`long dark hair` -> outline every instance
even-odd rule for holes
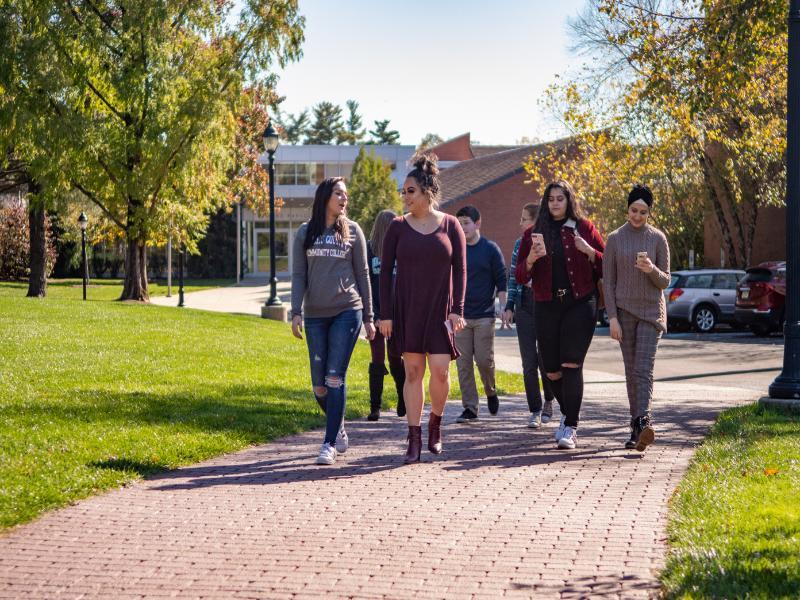
[[[326,211],[328,202],[332,196],[333,190],[336,184],[344,181],[344,177],[332,177],[324,180],[320,183],[316,190],[314,202],[312,208],[312,216],[308,223],[304,245],[304,249],[307,250],[313,245],[316,240],[326,230]],[[333,226],[335,233],[339,240],[345,243],[349,241],[350,237],[350,228],[344,213],[338,217]]]
[[[427,196],[431,204],[434,209],[438,208],[438,200],[441,194],[441,186],[439,177],[438,156],[432,152],[422,152],[414,155],[411,160],[412,164],[414,168],[408,173],[407,177],[411,177],[415,179],[420,188]]]
[[[564,194],[567,200],[566,218],[575,220],[578,224],[584,217],[579,204],[576,193],[570,183],[565,180],[558,180],[548,184],[544,191],[542,200],[540,204],[534,227],[535,232],[543,234],[547,247],[550,249],[557,239],[560,244],[560,234],[558,238],[553,237],[554,230],[553,225],[554,220],[549,208],[549,196],[552,190],[556,188],[560,189]]]

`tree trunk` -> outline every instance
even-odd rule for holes
[[[125,277],[123,290],[120,300],[132,300],[144,302],[149,302],[149,297],[147,281],[146,248],[146,244],[144,240],[128,238],[125,263]]]
[[[29,206],[28,210],[30,239],[29,252],[29,285],[27,297],[45,297],[47,284],[46,269],[46,212],[43,206],[29,200]],[[31,185],[29,189],[35,194],[38,190],[33,189],[35,185]]]

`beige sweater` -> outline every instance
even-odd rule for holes
[[[649,322],[665,332],[667,328],[666,305],[663,294],[670,281],[670,255],[667,239],[661,231],[649,225],[637,229],[627,223],[608,236],[603,259],[603,284],[606,308],[609,319],[617,317],[617,310],[622,309],[642,320]],[[638,252],[646,251],[648,256],[655,266],[652,272],[646,274],[635,267]]]

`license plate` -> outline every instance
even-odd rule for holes
[[[741,295],[742,299],[746,300],[749,299],[749,290],[742,290]]]

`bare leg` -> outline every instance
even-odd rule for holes
[[[433,413],[439,416],[443,414],[450,388],[449,367],[452,358],[446,354],[436,354],[434,355],[428,355],[428,365],[430,369],[429,392],[431,403],[431,409]]]
[[[407,419],[409,426],[420,426],[424,400],[423,378],[425,373],[425,355],[418,353],[403,353],[403,361],[406,377],[404,387],[404,397],[407,413]]]

